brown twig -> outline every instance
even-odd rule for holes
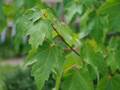
[[[58,34],[58,35],[65,44],[77,55],[80,56],[80,55],[77,51],[73,49],[74,48],[70,46],[65,40],[59,33],[56,28],[55,28],[53,24],[52,25],[53,30]]]

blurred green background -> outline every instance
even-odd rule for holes
[[[110,54],[108,57],[112,58],[110,64],[109,66],[113,68],[113,72],[116,68],[118,67],[116,67],[118,63],[114,62],[114,55],[113,58],[112,56],[114,52],[115,54],[114,49],[119,57],[119,49],[116,48],[120,46],[120,39],[118,38],[120,35],[120,31],[119,33],[120,28],[119,21],[120,23],[119,17],[120,19],[119,7],[110,8],[109,4],[112,6],[114,4],[110,3],[104,5],[108,7],[109,7],[107,11],[106,12],[104,11],[106,7],[102,6],[101,10],[103,9],[103,11],[101,11],[99,9],[105,1],[120,1],[118,0],[0,0],[0,90],[36,90],[36,86],[34,82],[34,78],[31,76],[30,71],[31,68],[24,67],[24,63],[25,58],[28,53],[30,46],[28,42],[29,37],[26,36],[22,37],[22,32],[18,31],[21,29],[16,27],[16,23],[17,19],[23,15],[26,11],[27,10],[32,8],[33,7],[38,5],[38,6],[52,9],[52,13],[61,21],[67,23],[71,29],[75,32],[75,38],[77,37],[81,42],[79,45],[82,43],[84,44],[82,45],[88,48],[83,49],[83,56],[82,58],[86,57],[84,54],[86,51],[90,52],[90,58],[92,49],[88,50],[89,48],[85,42],[85,46],[84,41],[88,38],[92,40],[88,40],[89,43],[96,51],[101,48],[101,51],[104,55],[104,52]],[[44,90],[51,90],[51,89],[55,84],[55,80],[52,78],[55,77],[51,74],[48,81],[47,80],[43,89]],[[110,21],[108,17],[108,16],[100,15],[100,16],[97,14],[101,12],[104,14],[110,14]],[[103,68],[101,63],[100,69],[104,68],[103,69],[103,71],[105,71],[104,66]],[[61,41],[56,39],[56,42],[62,44],[59,42]],[[113,33],[114,38],[111,38]],[[99,64],[97,61],[94,63]],[[117,38],[116,41],[113,39]],[[102,49],[106,48],[103,51]],[[106,34],[109,33],[110,31],[110,34]],[[102,56],[106,57],[105,55]],[[78,45],[75,46],[78,47]]]

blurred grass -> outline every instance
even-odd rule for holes
[[[16,70],[16,67],[15,67],[8,65],[0,65],[0,90],[6,90],[6,86],[4,81],[5,79],[5,75],[13,72]]]
[[[0,65],[0,90],[36,90],[36,86],[34,82],[34,80],[30,73],[30,70],[28,69],[24,69],[21,67],[17,65],[18,66],[6,65]]]
[[[18,66],[5,65],[0,65],[0,75],[5,75],[3,74],[14,72],[17,68]]]

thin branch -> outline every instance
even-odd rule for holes
[[[112,39],[110,38],[115,37],[120,36],[120,32],[109,32],[106,37],[108,38],[106,39]]]
[[[120,32],[110,32],[106,34],[106,36],[104,44],[107,45],[108,45],[110,40],[115,37],[120,37]]]
[[[52,27],[53,29],[58,35],[65,44],[77,55],[80,56],[80,54],[68,44],[65,40],[59,33],[56,29],[52,23]]]

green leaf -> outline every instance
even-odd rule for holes
[[[38,90],[41,90],[44,85],[45,81],[48,80],[50,74],[53,70],[54,69],[55,69],[56,67],[59,74],[63,66],[64,59],[63,56],[64,58],[62,51],[57,47],[53,46],[49,47],[49,45],[45,45],[45,44],[41,47],[42,48],[37,51],[39,52],[36,52],[32,58],[27,62],[29,63],[33,61],[37,61],[33,64],[32,69],[32,75],[34,76],[36,83],[38,87]]]
[[[50,23],[43,21],[41,21],[39,22],[35,24],[34,23],[32,27],[31,25],[31,27],[27,33],[27,35],[30,35],[29,43],[31,44],[32,48],[38,48],[39,45],[43,45],[42,44],[46,36],[50,33],[49,30],[50,29],[51,31],[50,27],[51,29],[50,24]]]
[[[113,76],[106,76],[103,78],[101,80],[98,85],[97,90],[119,90],[120,88],[120,84],[119,86],[120,82],[120,75],[114,75],[116,76],[111,77]]]
[[[105,32],[104,25],[105,23],[104,23],[105,21],[104,21],[103,17],[95,17],[93,21],[94,23],[93,27],[92,27],[93,29],[91,30],[90,35],[91,35],[91,37],[93,37],[99,45],[102,45],[104,41],[105,38],[104,36],[104,32]],[[104,21],[104,22],[103,22]]]
[[[83,11],[81,10],[83,9],[82,5],[74,3],[73,3],[70,5],[71,6],[66,9],[67,12],[66,15],[66,19],[67,23],[70,23],[72,21],[73,17],[77,15],[77,14],[80,15],[81,15]]]
[[[18,35],[25,36],[27,32],[27,31],[31,25],[31,22],[29,21],[29,17],[25,15],[24,16],[19,18],[16,22],[16,26],[18,27],[16,27],[18,34]],[[27,27],[26,28],[26,26],[27,26]]]
[[[66,57],[66,60],[64,66],[64,73],[68,72],[70,70],[74,67],[80,68],[84,65],[81,64],[83,64],[79,56],[77,55],[73,52],[69,53]]]
[[[40,44],[41,46],[44,41],[46,37],[48,39],[51,40],[53,39],[51,39],[52,37],[52,29],[51,24],[49,20],[49,19],[53,17],[49,16],[47,16],[47,10],[39,10],[36,6],[36,8],[29,9],[22,17],[17,20],[17,29],[19,30],[19,34],[21,34],[23,36],[28,36],[28,35],[30,36],[29,43],[31,44],[32,48],[33,49],[37,49]]]
[[[113,30],[116,29],[114,30],[119,30],[120,26],[119,24],[120,22],[120,14],[119,10],[120,6],[120,1],[118,0],[107,0],[107,2],[101,6],[99,10],[98,11],[99,14],[106,15],[108,16],[110,24],[110,26]]]
[[[86,69],[80,69],[80,71],[78,70],[79,71],[75,70],[72,70],[70,71],[68,76],[64,77],[63,83],[62,90],[93,90],[93,86],[92,81],[89,76],[88,70]]]
[[[108,52],[109,50],[108,55],[107,61],[108,67],[109,65],[112,71],[113,72],[114,72],[118,69],[120,69],[120,58],[119,60],[120,56],[120,42],[119,38],[113,38],[110,42],[108,48]]]
[[[80,0],[82,4],[83,4],[87,7],[89,7],[97,3],[99,1],[95,0]]]
[[[86,62],[87,63],[92,66],[93,70],[95,70],[97,76],[99,79],[99,74],[103,74],[102,75],[106,74],[107,70],[107,64],[104,59],[104,55],[101,50],[100,48],[99,50],[99,48],[94,40],[90,40],[86,41],[83,45],[81,49],[81,55],[82,57]]]

